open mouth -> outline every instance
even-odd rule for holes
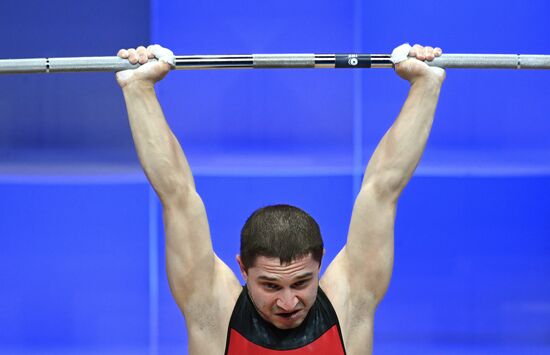
[[[296,316],[300,311],[301,310],[296,310],[298,311],[295,311],[287,313],[281,313],[275,314],[278,316],[287,319],[291,319],[296,317]]]

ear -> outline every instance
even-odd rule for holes
[[[246,270],[242,261],[240,255],[236,255],[236,260],[239,266],[241,274],[245,282],[247,282],[248,275],[247,274]]]

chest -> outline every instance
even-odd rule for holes
[[[344,345],[337,316],[330,302],[322,290],[318,290],[317,299],[304,320],[298,327],[284,330],[276,327],[266,321],[259,315],[245,289],[237,301],[230,321],[227,338],[226,355],[245,355],[249,354],[260,355],[271,355],[282,354],[289,355],[310,354],[345,355]]]
[[[226,355],[245,355],[249,354],[260,355],[300,355],[305,354],[328,355],[345,355],[337,326],[335,325],[326,332],[319,338],[307,344],[291,349],[274,349],[265,347],[254,343],[233,329],[230,332],[228,345]]]

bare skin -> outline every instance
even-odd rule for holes
[[[329,266],[321,279],[319,273],[319,264],[309,256],[293,262],[289,265],[280,265],[278,259],[259,257],[253,267],[245,270],[238,256],[237,261],[259,314],[278,328],[285,329],[296,327],[303,321],[315,299],[318,284],[322,287],[333,305],[338,316],[347,353],[351,355],[372,353],[374,314],[388,287],[393,268],[394,224],[398,198],[414,172],[425,147],[431,128],[441,86],[445,77],[444,70],[428,67],[423,61],[441,55],[441,49],[414,45],[409,54],[417,57],[396,65],[396,73],[411,84],[408,97],[397,119],[383,137],[368,164],[360,192],[354,206],[346,244]],[[127,107],[131,129],[139,159],[147,177],[161,200],[166,237],[167,272],[172,293],[186,320],[190,354],[223,354],[230,316],[242,288],[237,278],[225,263],[218,258],[213,250],[205,208],[196,190],[192,174],[181,146],[168,126],[154,90],[154,84],[166,76],[170,69],[168,64],[160,62],[148,63],[148,59],[154,57],[146,47],[121,51],[117,54],[133,63],[147,63],[136,70],[129,70],[117,73],[117,80],[123,91]]]
[[[241,268],[241,272],[246,282],[249,294],[254,303],[259,314],[266,320],[280,329],[289,329],[297,327],[303,322],[315,301],[319,282],[319,263],[310,256],[295,261],[288,265],[281,265],[279,259],[261,256],[256,259],[254,267],[244,270],[240,257],[236,257]]]

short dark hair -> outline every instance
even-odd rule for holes
[[[313,259],[321,263],[324,249],[323,242],[318,224],[309,214],[299,208],[288,205],[274,205],[261,208],[255,211],[247,220],[241,231],[241,239],[240,256],[245,270],[254,266],[257,256],[279,258],[281,265],[286,264],[311,254]]]

